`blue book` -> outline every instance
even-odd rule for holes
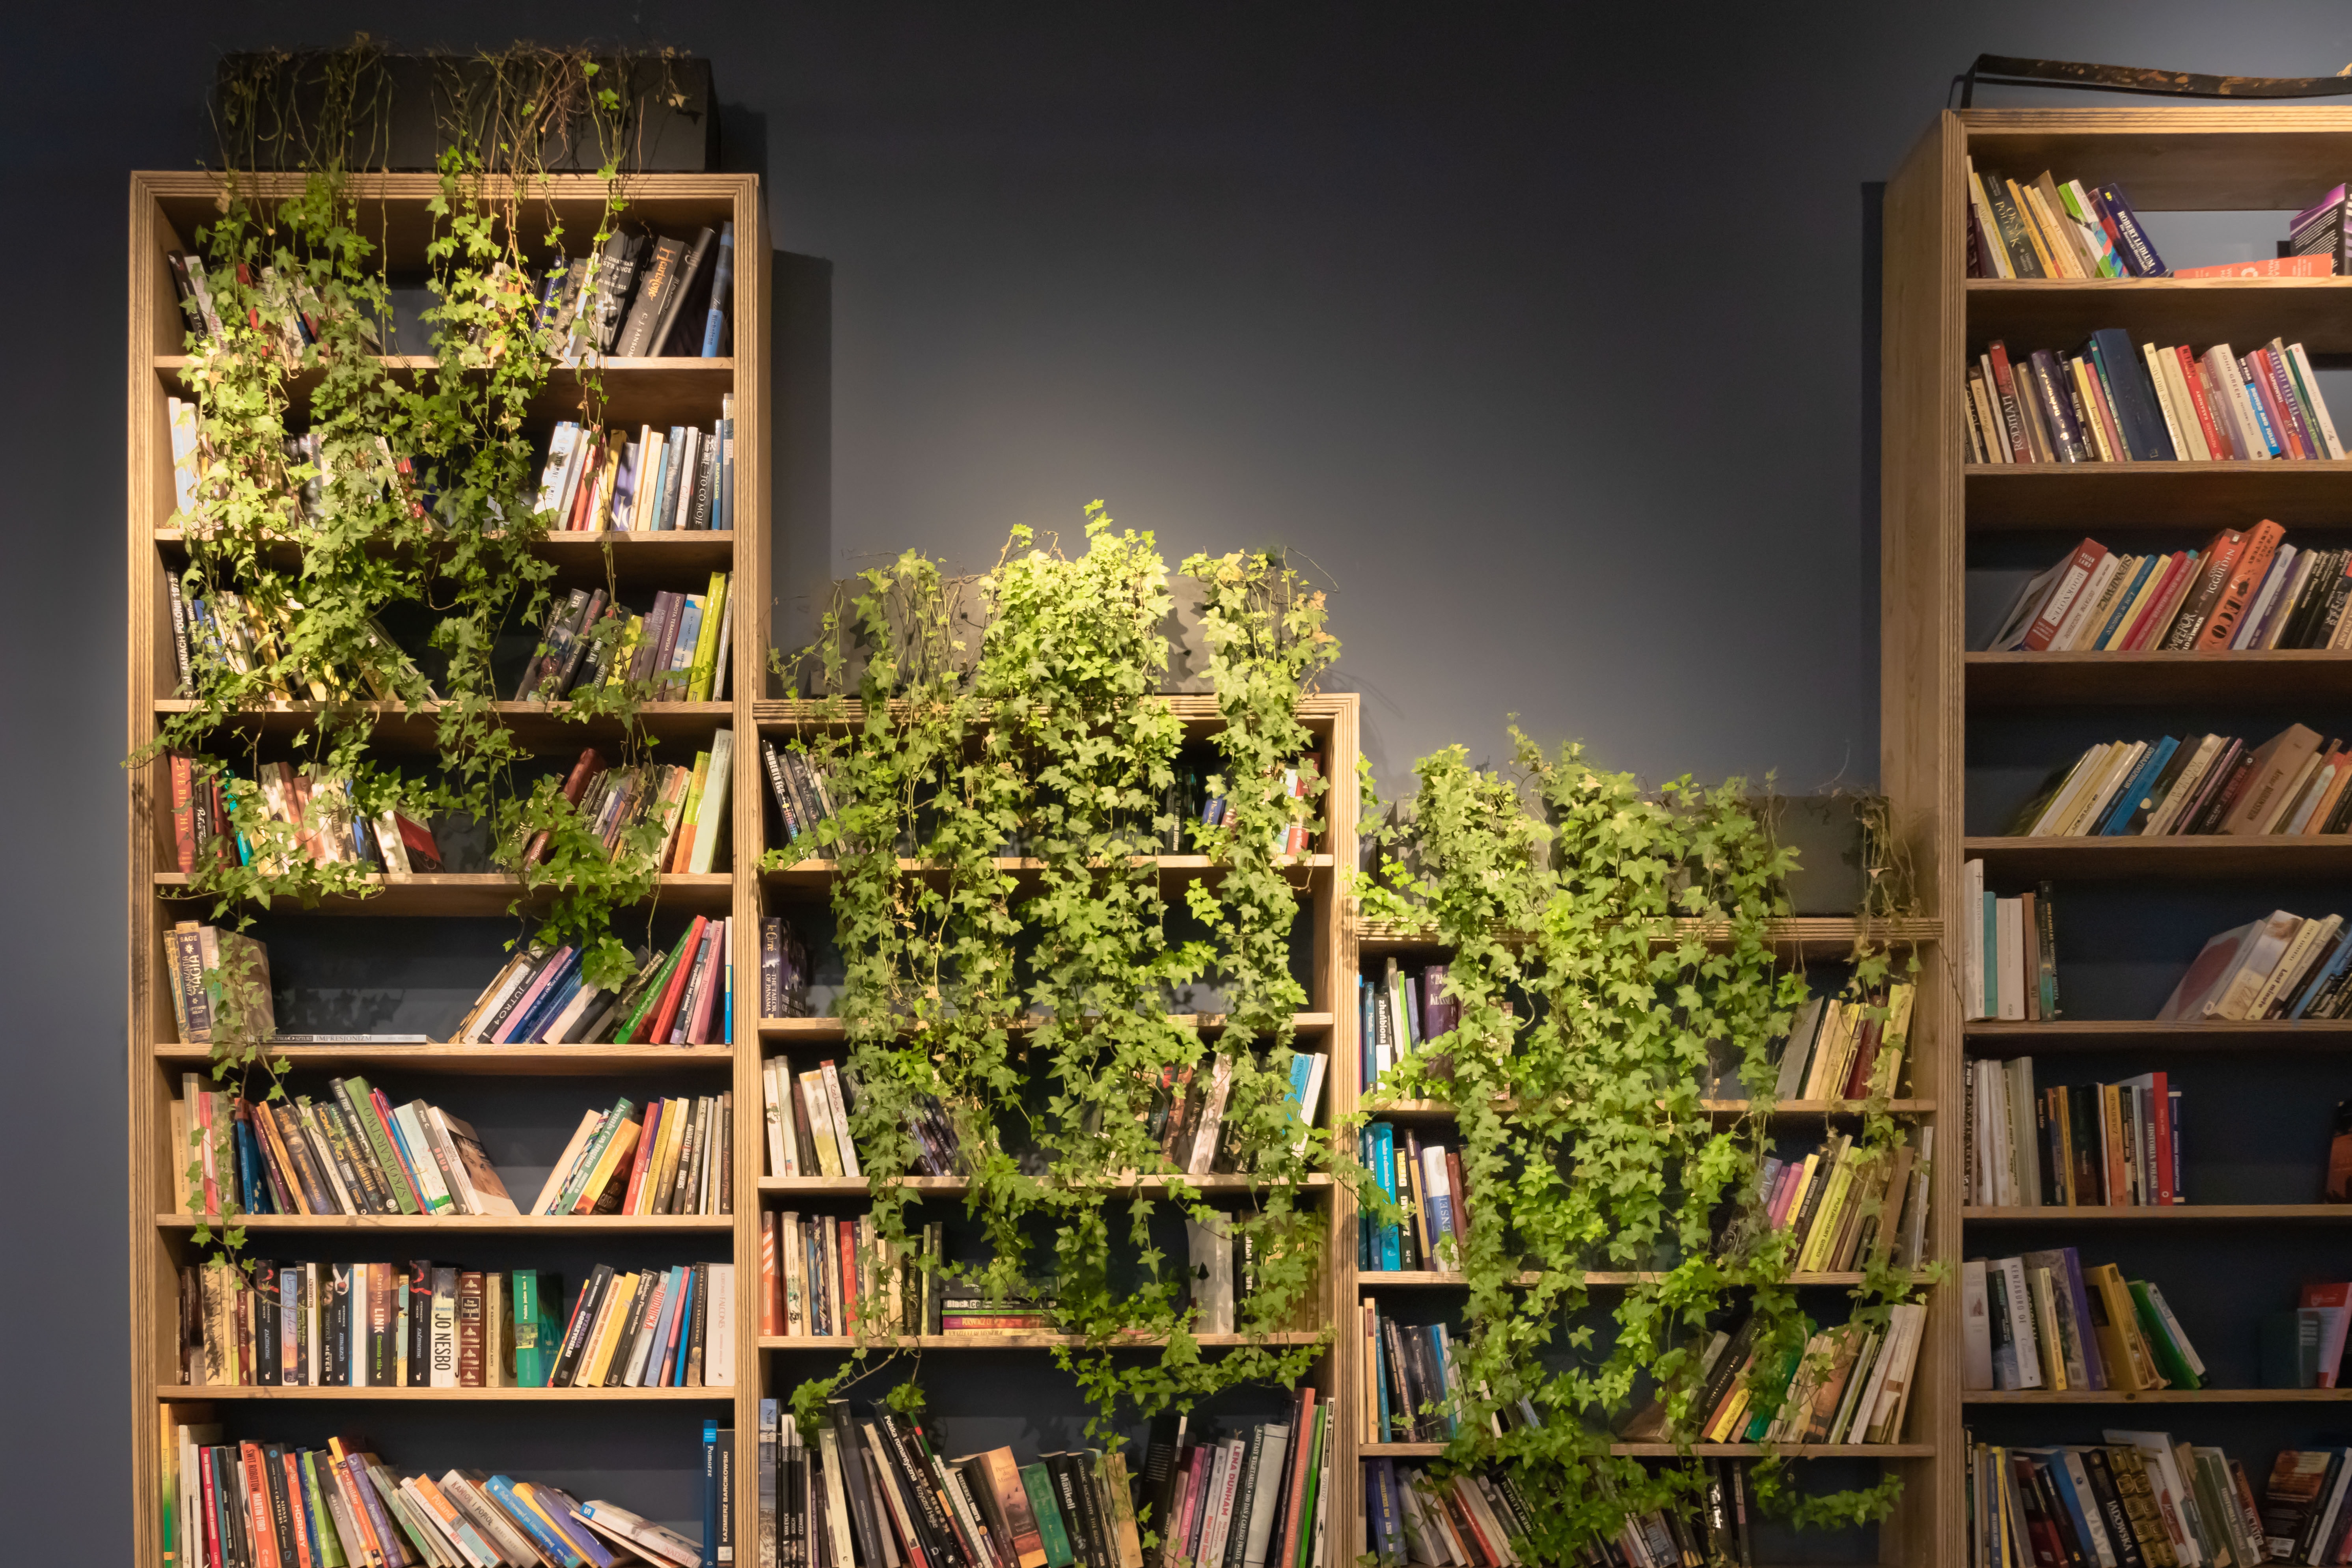
[[[718,1422],[714,1419],[706,1419],[703,1434],[703,1458],[701,1561],[702,1568],[717,1568],[716,1545],[718,1535],[717,1508],[718,1504]]]
[[[523,1044],[536,1041],[541,1029],[555,1016],[554,1004],[566,986],[577,982],[582,954],[577,947],[570,947],[560,955],[555,971],[530,1006],[514,1025],[499,1032],[499,1044]]]
[[[1376,1172],[1383,1192],[1392,1205],[1402,1201],[1396,1179],[1394,1128],[1391,1123],[1374,1123]],[[1382,1223],[1379,1227],[1380,1247],[1379,1268],[1383,1270],[1395,1271],[1402,1268],[1401,1226],[1394,1223]]]
[[[1371,1371],[1377,1396],[1377,1425],[1375,1429],[1381,1441],[1388,1441],[1391,1435],[1389,1384],[1385,1335],[1376,1331],[1373,1336],[1373,1352],[1375,1364]]]
[[[2348,960],[2352,960],[2352,933],[2339,932],[2333,949],[2305,985],[2292,1009],[2285,1016],[2291,1019],[2301,1019],[2335,978],[2343,972]]]
[[[2123,789],[2119,790],[2097,826],[2093,831],[2094,836],[2114,836],[2121,834],[2179,742],[2176,738],[2167,736],[2151,748]]]
[[[2089,650],[2097,651],[2119,629],[2134,601],[2158,566],[2168,564],[2169,557],[2151,554],[2143,557],[2130,582],[2119,595],[2111,615],[2095,637],[2083,646]]]
[[[1429,1342],[1439,1387],[1435,1391],[1449,1442],[1456,1436],[1458,1426],[1446,1329],[1443,1323],[1428,1325],[1424,1331]]]
[[[258,1143],[249,1121],[240,1118],[234,1123],[238,1171],[239,1202],[247,1214],[266,1215],[275,1213],[274,1196],[264,1177]]]
[[[714,496],[712,531],[732,531],[731,498],[733,491],[733,421],[730,416],[722,416],[716,427],[719,439],[719,460],[718,481]]]
[[[1370,1271],[1374,1267],[1373,1247],[1373,1219],[1368,1212],[1360,1209],[1358,1215],[1358,1268]],[[1372,1134],[1368,1127],[1358,1129],[1359,1162],[1367,1169],[1373,1168]]]
[[[2094,1541],[2083,1499],[2076,1494],[2064,1450],[2052,1449],[2012,1449],[2011,1453],[2021,1454],[2043,1462],[2053,1492],[2071,1521],[2076,1541],[2086,1542]],[[2090,1503],[2090,1511],[2097,1511],[2098,1505],[2095,1497]]]
[[[641,1359],[648,1369],[641,1381],[643,1386],[660,1386],[666,1382],[671,1359],[667,1352],[684,1289],[681,1266],[667,1270],[663,1290],[663,1306],[650,1342]]]
[[[2257,392],[2250,373],[2245,368],[2243,359],[2236,361],[2238,375],[2242,379],[2238,394],[2251,408],[2261,437],[2273,458],[2284,458],[2285,450],[2277,434],[2273,431],[2264,405]]]
[[[535,1544],[567,1568],[578,1568],[584,1559],[565,1537],[554,1530],[515,1493],[510,1479],[501,1475],[491,1475],[483,1484],[483,1488]]]
[[[691,1335],[679,1334],[677,1347],[668,1380],[668,1386],[682,1386],[688,1358]],[[687,1267],[680,1311],[688,1315],[684,1320],[690,1324],[700,1273],[698,1269]]]
[[[580,1555],[595,1568],[611,1568],[617,1559],[594,1534],[571,1514],[579,1505],[568,1493],[542,1483],[530,1486],[530,1495],[556,1527],[572,1543]]]
[[[725,220],[719,237],[710,300],[700,352],[702,358],[720,357],[724,344],[727,319],[727,302],[730,297],[733,281],[734,237],[731,220]]]

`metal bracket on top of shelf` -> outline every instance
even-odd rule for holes
[[[2139,95],[2200,99],[2272,100],[2352,95],[2352,65],[2337,75],[2319,78],[2277,78],[2213,75],[2142,68],[1979,54],[1966,72],[1953,78],[1962,110],[1970,107],[1976,85],[2059,87]]]

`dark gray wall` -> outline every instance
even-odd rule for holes
[[[1454,739],[1498,755],[1505,715],[1650,775],[1775,769],[1795,787],[1875,774],[1870,236],[1873,195],[1979,49],[2249,73],[2326,74],[2352,58],[2352,15],[2330,0],[2222,7],[2205,3],[1454,7],[638,6],[605,4],[366,6],[313,1],[225,8],[20,5],[8,12],[6,320],[6,695],[11,1095],[0,1156],[13,1279],[0,1328],[12,1556],[119,1562],[125,1421],[148,1413],[122,1375],[121,589],[120,388],[124,173],[204,156],[203,91],[219,49],[331,41],[361,27],[411,47],[584,37],[667,41],[716,59],[731,163],[767,174],[785,294],[779,513],[794,574],[814,581],[907,545],[982,564],[1014,521],[1070,530],[1094,496],[1170,552],[1280,542],[1313,558],[1336,584],[1344,680],[1365,694],[1369,748],[1392,788],[1416,756]]]

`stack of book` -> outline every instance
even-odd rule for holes
[[[1459,1150],[1434,1143],[1423,1144],[1415,1129],[1381,1121],[1367,1123],[1359,1132],[1359,1158],[1387,1198],[1406,1210],[1402,1223],[1382,1222],[1369,1211],[1359,1215],[1359,1268],[1372,1271],[1457,1270],[1466,1240],[1469,1213]]]
[[[2294,261],[2310,265],[2315,269],[2297,276],[2352,275],[2352,200],[2347,200],[2347,185],[2338,184],[2297,216],[2290,224],[2288,249]]]
[[[232,1026],[246,1039],[264,1040],[277,1032],[266,945],[239,931],[183,921],[165,935],[165,958],[173,975],[171,993],[177,1037],[182,1045],[213,1045],[225,1042]]]
[[[1311,848],[1316,834],[1313,804],[1321,776],[1321,753],[1314,752],[1281,771],[1282,793],[1291,801],[1288,824],[1275,830],[1268,847],[1276,854],[1304,854]],[[1229,797],[1221,794],[1203,797],[1199,809],[1194,840],[1204,849],[1211,849],[1217,837],[1213,831],[1225,826]]]
[[[2013,1390],[2192,1390],[2205,1386],[2206,1367],[2158,1286],[2147,1280],[2127,1280],[2113,1263],[2084,1268],[2074,1248],[2067,1247],[2005,1258],[1967,1260],[1962,1272],[1963,1388]]]
[[[166,1560],[185,1568],[247,1568],[250,1565],[428,1564],[435,1568],[479,1568],[488,1564],[590,1563],[605,1568],[617,1560],[605,1542],[623,1545],[628,1559],[696,1568],[703,1562],[699,1544],[607,1501],[580,1501],[558,1488],[468,1469],[447,1469],[437,1481],[423,1471],[406,1475],[383,1462],[362,1437],[332,1437],[314,1450],[279,1443],[226,1442],[208,1405],[165,1405],[162,1486]]]
[[[883,1336],[935,1332],[941,1299],[936,1272],[944,1235],[937,1225],[925,1226],[920,1256],[908,1254],[877,1237],[871,1214],[845,1216],[788,1213],[763,1215],[761,1249],[762,1331],[803,1337]]]
[[[2251,530],[2221,529],[2201,551],[2137,555],[2116,553],[2090,537],[2023,587],[1986,651],[2218,651],[2341,647],[2352,634],[2342,611],[2352,592],[2352,551],[2300,549],[2286,543],[2281,525],[2265,520]]]
[[[719,357],[727,344],[727,315],[732,284],[734,239],[731,221],[723,221],[718,232],[705,226],[687,239],[623,228],[610,234],[598,250],[583,258],[556,257],[534,289],[540,300],[538,325],[551,353],[570,365],[599,354],[619,357]]]
[[[731,1386],[733,1372],[731,1265],[719,1262],[620,1274],[600,1264],[566,1315],[558,1312],[562,1279],[535,1270],[484,1271],[426,1263],[253,1262],[248,1268],[217,1260],[183,1268],[180,1274],[181,1366],[191,1385],[367,1387]]]
[[[1759,1173],[1759,1209],[1731,1221],[1717,1248],[1727,1257],[1747,1250],[1746,1233],[1789,1233],[1789,1266],[1799,1273],[1849,1272],[1872,1257],[1914,1266],[1921,1259],[1933,1127],[1923,1128],[1875,1157],[1851,1134],[1835,1133],[1802,1160],[1767,1157]]]
[[[1052,1332],[1058,1328],[1058,1278],[1048,1275],[1024,1279],[1017,1288],[1003,1292],[990,1291],[973,1280],[951,1279],[939,1286],[939,1333]]]
[[[1851,1324],[1831,1329],[1797,1352],[1767,1353],[1754,1343],[1761,1324],[1752,1316],[1711,1334],[1702,1353],[1702,1386],[1689,1405],[1694,1423],[1688,1435],[1693,1442],[1800,1442],[1845,1445],[1899,1443],[1925,1324],[1926,1306],[1913,1302],[1894,1305],[1884,1330]],[[1654,1405],[1626,1429],[1628,1438],[1648,1438],[1664,1414]]]
[[[514,692],[515,700],[557,701],[574,691],[599,686],[635,685],[659,701],[723,701],[731,648],[732,602],[730,572],[714,572],[703,595],[657,591],[648,610],[635,614],[608,598],[605,589],[573,589],[552,611],[533,657],[526,665]]]
[[[1362,1057],[1360,1089],[1369,1093],[1391,1067],[1456,1026],[1460,1003],[1444,994],[1446,965],[1433,963],[1408,972],[1391,956],[1378,975],[1357,975]]]
[[[1891,1094],[1902,1079],[1909,1022],[1916,1000],[1916,986],[1899,982],[1870,998],[1811,997],[1798,1011],[1778,1054],[1777,1100],[1859,1100],[1878,1089]]]
[[[1337,1559],[1329,1538],[1339,1530],[1330,1518],[1335,1503],[1336,1441],[1330,1407],[1310,1389],[1295,1392],[1286,1421],[1256,1425],[1221,1437],[1199,1416],[1160,1417],[1152,1426],[1140,1479],[1143,1515],[1160,1541],[1137,1560],[1154,1568],[1240,1560],[1293,1568],[1312,1568]]]
[[[781,917],[769,916],[761,919],[761,1017],[765,1018],[802,1017],[810,1014],[809,987],[812,973],[808,952],[797,930]]]
[[[2053,1020],[2061,1016],[2055,952],[2055,917],[2052,884],[2042,881],[2036,891],[2008,899],[1985,889],[1985,864],[1980,858],[1964,862],[1963,907],[1979,911],[1979,918],[1966,921],[1962,934],[1961,997],[1964,1018],[2021,1021]]]
[[[1971,1204],[1987,1207],[2174,1205],[2187,1203],[2179,1140],[2183,1093],[2159,1070],[2112,1084],[2090,1083],[2036,1090],[2031,1057],[2006,1060],[1973,1059],[1965,1064]]]
[[[2339,1470],[2340,1454],[2281,1452],[2260,1505],[2243,1466],[2216,1447],[2196,1447],[2158,1431],[2106,1430],[2104,1444],[2016,1447],[1975,1444],[1969,1478],[1969,1568],[2002,1568],[2015,1563],[2336,1563],[2339,1536],[2320,1527],[2336,1511],[2322,1486]]]
[[[783,834],[783,843],[801,847],[805,855],[817,847],[817,826],[835,815],[824,771],[814,763],[803,749],[796,745],[780,748],[762,737],[761,759]]]
[[[728,809],[723,795],[709,790],[709,752],[698,753],[698,767],[672,764],[612,767],[593,747],[583,752],[561,786],[560,795],[574,807],[583,828],[599,842],[607,858],[618,853],[624,834],[642,822],[654,821],[663,835],[652,856],[653,864],[665,869],[687,869],[698,854],[701,837],[707,826],[715,854],[719,834],[715,819]],[[553,844],[549,832],[540,831],[524,845],[520,858],[526,867],[544,862]]]
[[[2345,456],[2305,347],[2275,338],[2241,356],[2226,342],[2198,354],[2188,345],[2134,344],[2126,331],[2100,329],[2074,354],[2038,349],[2014,363],[2003,342],[1993,340],[1967,374],[1965,441],[1970,460],[1982,464],[2328,459]]]
[[[2347,973],[2352,956],[2342,917],[2307,918],[2275,910],[2270,915],[2210,938],[2158,1015],[2159,1020],[2259,1021],[2272,1019],[2335,1018],[2344,1016],[2348,1001]]]
[[[2025,183],[1975,170],[1971,159],[1969,173],[1969,276],[1983,278],[2104,279],[2165,276],[2168,271],[2119,184],[2086,186],[2075,179],[2057,184],[2048,171]]]
[[[848,1110],[855,1099],[855,1087],[833,1059],[824,1059],[814,1069],[794,1075],[786,1058],[767,1058],[761,1064],[769,1175],[776,1177],[831,1176],[861,1179],[864,1174],[849,1129]],[[910,1111],[910,1126],[917,1134],[918,1161],[924,1174],[961,1174],[961,1167],[933,1170],[935,1146],[953,1152],[953,1134],[943,1114],[929,1114]]]
[[[635,440],[624,429],[606,430],[572,421],[560,421],[551,433],[534,512],[546,518],[548,531],[730,531],[735,454],[733,398],[723,395],[720,414],[710,427],[642,426]]]
[[[727,920],[697,916],[668,953],[647,952],[637,974],[617,993],[587,984],[581,971],[581,950],[569,944],[551,949],[534,944],[520,951],[484,991],[452,1034],[452,1043],[509,1044],[643,1044],[695,1045],[731,1042],[733,974]]]
[[[2033,837],[2171,835],[2293,836],[2345,832],[2352,823],[2352,750],[2298,723],[2251,748],[2240,738],[2208,735],[2094,744],[2071,764],[2055,772],[2008,823],[2008,836]]]
[[[1451,1442],[1460,1428],[1458,1368],[1454,1362],[1449,1330],[1444,1323],[1409,1324],[1380,1313],[1376,1299],[1368,1296],[1360,1301],[1362,1364],[1367,1370],[1362,1394],[1361,1428],[1366,1442]]]
[[[175,858],[180,872],[192,875],[201,864],[261,865],[272,873],[283,868],[268,846],[288,847],[314,862],[360,865],[395,877],[440,868],[440,851],[429,827],[396,806],[368,818],[355,808],[348,779],[279,762],[256,763],[246,789],[234,768],[173,751],[166,758]],[[264,824],[274,824],[284,830],[266,837]]]
[[[282,668],[289,653],[277,622],[247,596],[218,586],[204,595],[188,593],[179,574],[166,577],[171,609],[173,646],[179,693],[194,693],[196,657],[200,651],[211,666],[242,676],[270,673],[261,695],[281,701],[400,700],[404,686],[431,698],[436,695],[405,652],[377,622],[370,622],[371,653],[345,670],[305,663],[299,678]]]
[[[1386,1458],[1363,1460],[1366,1543],[1379,1564],[1422,1564],[1435,1568],[1516,1568],[1524,1561],[1512,1543],[1524,1538],[1533,1516],[1517,1483],[1505,1472],[1457,1472],[1446,1477]],[[1597,1565],[1622,1563],[1635,1568],[1675,1568],[1703,1560],[1694,1554],[1702,1537],[1685,1522],[1660,1512],[1638,1522],[1629,1519],[1624,1537],[1591,1547],[1588,1561]]]
[[[718,1095],[652,1100],[641,1109],[622,1096],[610,1110],[586,1111],[529,1212],[536,1215],[615,1214],[629,1215],[729,1214],[732,1212],[731,1090]]]
[[[170,1104],[173,1147],[194,1156],[174,1161],[177,1207],[184,1211],[220,1215],[224,1195],[233,1196],[241,1212],[257,1215],[516,1215],[517,1208],[468,1123],[420,1100],[396,1106],[361,1078],[331,1079],[320,1100],[304,1094],[271,1102],[208,1089],[201,1074],[183,1076],[183,1096]]]

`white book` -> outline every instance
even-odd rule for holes
[[[731,791],[728,785],[733,752],[733,731],[722,729],[714,733],[703,794],[699,804],[689,871],[705,875],[712,870],[717,847],[731,805]]]
[[[1326,1418],[1323,1472],[1318,1489],[1311,1545],[1306,1568],[1331,1568],[1329,1554],[1331,1533],[1328,1521],[1338,1500],[1336,1479],[1336,1425],[1328,1405],[1323,1408]]]
[[[2237,1020],[2248,1018],[2248,1007],[2303,923],[2301,918],[2284,910],[2274,910],[2260,923],[2252,937],[2242,945],[2239,957],[2229,980],[2214,1000],[2206,1004],[2205,1016]]]
[[[2315,956],[2341,927],[2341,915],[2331,915],[2324,920],[2304,920],[2248,1005],[2244,1016],[2251,1021],[2266,1018],[2286,989],[2298,983]]]
[[[2329,458],[2341,459],[2347,456],[2347,451],[2337,436],[2325,395],[2315,377],[2303,343],[2296,342],[2286,345],[2286,352],[2302,381],[2303,385],[2311,391],[2312,412],[2319,427],[2318,431]]]
[[[1916,1380],[1915,1373],[1918,1351],[1923,1338],[1926,1309],[1920,1302],[1900,1303],[1892,1309],[1888,1345],[1878,1359],[1886,1370],[1881,1379],[1874,1420],[1864,1433],[1867,1441],[1892,1444],[1901,1439],[1903,1419]]]
[[[2176,354],[2151,342],[2140,345],[2149,365],[2178,460],[2208,460],[2210,457]]]
[[[1294,1144],[1294,1153],[1303,1156],[1311,1139],[1328,1070],[1328,1053],[1318,1052],[1307,1055],[1307,1076],[1304,1092],[1297,1108],[1304,1126]]]
[[[2049,651],[2064,651],[2072,648],[2076,639],[2084,635],[2093,610],[2108,586],[2122,568],[2123,558],[2111,551],[2101,558],[2073,601],[2050,640]]]
[[[2254,638],[2273,605],[2291,584],[2298,590],[2312,568],[2315,552],[2298,552],[2294,545],[2281,543],[2252,604],[2245,610],[2229,645],[2232,650],[2243,650],[2254,646]]]
[[[836,1147],[845,1175],[855,1178],[863,1176],[854,1144],[838,1069],[831,1059],[822,1061],[819,1068]]]
[[[1985,956],[1982,950],[1981,921],[1964,917],[1964,941],[1963,1009],[1965,1019],[1975,1020],[1985,1018]],[[1985,889],[1985,864],[1980,858],[1963,862],[1963,909],[1971,914],[1981,909]]]
[[[684,1537],[613,1503],[590,1500],[571,1511],[573,1516],[610,1539],[658,1561],[667,1561],[681,1568],[697,1568],[701,1557],[698,1545]]]
[[[1222,1119],[1232,1084],[1231,1060],[1221,1054],[1215,1058],[1211,1086],[1203,1106],[1200,1126],[1185,1165],[1186,1173],[1198,1176],[1209,1173],[1215,1157],[1222,1128]]]
[[[543,469],[541,489],[534,509],[538,513],[558,513],[573,455],[581,434],[581,426],[573,421],[559,421],[551,436],[548,462]]]
[[[709,1266],[709,1297],[706,1322],[706,1341],[702,1384],[704,1387],[733,1387],[735,1383],[736,1357],[734,1323],[735,1296],[733,1282],[734,1266],[730,1263],[714,1263]]]
[[[856,1562],[850,1529],[847,1495],[842,1469],[843,1460],[835,1429],[829,1425],[819,1429],[819,1455],[825,1493],[826,1521],[832,1538],[833,1563],[847,1565]]]
[[[2041,1207],[2043,1202],[2037,1147],[2038,1128],[2035,1110],[2038,1106],[2031,1057],[2021,1057],[2000,1064],[2004,1079],[2003,1097],[2007,1116],[2008,1151],[2015,1190],[2010,1203],[2017,1206]]]
[[[2077,837],[2092,834],[2114,799],[2134,775],[2149,750],[2147,742],[2119,744],[2110,753],[2099,773],[2080,797],[2065,823],[2055,830],[2063,836]]]
[[[1917,1268],[1925,1261],[1927,1219],[1929,1212],[1929,1189],[1934,1172],[1935,1127],[1927,1125],[1918,1131],[1918,1152],[1910,1195],[1906,1201],[1910,1216],[1910,1228],[1904,1243],[1903,1256],[1897,1260],[1902,1267]]]
[[[735,601],[730,574],[728,583],[717,640],[714,646],[713,682],[709,700],[716,702],[726,700],[726,689],[731,659],[732,623],[735,608]]]
[[[805,1286],[803,1265],[803,1241],[798,1214],[788,1212],[778,1215],[780,1264],[784,1288],[784,1332],[793,1336],[803,1336],[811,1332],[805,1301]]]
[[[2003,1021],[2022,1021],[2025,1016],[2023,984],[2023,935],[2021,899],[2003,898],[1997,900],[1996,912],[1998,1018]]]
[[[2021,1389],[2037,1389],[2044,1386],[2037,1324],[2032,1312],[2021,1259],[2015,1257],[1993,1260],[1990,1267],[1999,1270],[2003,1283],[2006,1312],[2016,1353],[2018,1385]]]
[[[1272,1500],[1279,1493],[1290,1434],[1287,1424],[1267,1424],[1261,1428],[1255,1474],[1252,1483],[1255,1499]],[[1244,1568],[1265,1568],[1275,1509],[1270,1506],[1253,1506],[1248,1521],[1242,1559]]]
[[[2130,1446],[2142,1454],[2155,1496],[2158,1514],[2184,1568],[2200,1568],[2205,1560],[2200,1544],[2199,1510],[2178,1469],[2169,1436],[2162,1432],[2105,1430],[2102,1435],[2105,1443]]]
[[[1222,1563],[1223,1547],[1229,1528],[1234,1492],[1234,1477],[1239,1448],[1238,1440],[1227,1439],[1219,1445],[1211,1467],[1207,1503],[1204,1512],[1201,1551],[1198,1561],[1203,1563]]]
[[[787,1090],[780,1087],[780,1078],[789,1083],[784,1058],[771,1058],[761,1064],[763,1110],[769,1162],[768,1174],[776,1177],[798,1176],[796,1136],[788,1141],[785,1135],[786,1109],[782,1099]]]
[[[2092,745],[2078,758],[2042,811],[2025,829],[2022,837],[2036,837],[2058,834],[2070,817],[2083,792],[2102,770],[2116,747],[2112,744]]]
[[[458,1387],[457,1347],[457,1270],[454,1268],[435,1266],[431,1275],[432,1289],[428,1358],[429,1373],[428,1385],[438,1388]]]
[[[541,1193],[528,1212],[533,1215],[546,1215],[561,1194],[567,1178],[608,1113],[591,1110],[586,1111],[562,1153],[549,1173]]]
[[[1228,1334],[1235,1332],[1236,1303],[1234,1284],[1232,1234],[1220,1225],[1210,1225],[1186,1218],[1189,1261],[1194,1284],[1192,1300],[1198,1310],[1193,1330],[1195,1333]]]
[[[416,1113],[418,1102],[414,1101],[393,1108],[391,1119],[399,1130],[420,1196],[430,1213],[448,1213],[457,1206],[446,1181],[421,1118]]]
[[[1451,1213],[1453,1201],[1448,1180],[1444,1147],[1432,1143],[1421,1149],[1424,1198],[1430,1206],[1429,1221],[1434,1256],[1431,1261],[1439,1271],[1451,1272],[1458,1268],[1457,1247],[1451,1226],[1444,1217]]]

